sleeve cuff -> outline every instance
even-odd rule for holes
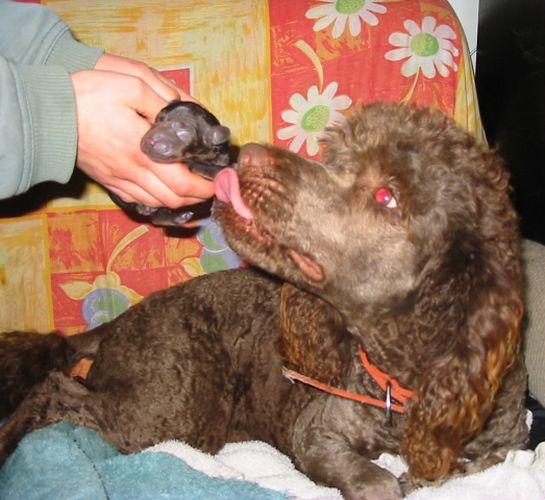
[[[52,50],[47,60],[47,65],[52,65],[57,64],[64,67],[70,73],[82,70],[90,69],[94,68],[99,57],[104,53],[103,49],[88,46],[79,42],[73,38],[69,30],[67,29],[59,37]]]
[[[21,183],[20,192],[38,183],[51,180],[65,184],[70,178],[75,166],[77,146],[77,128],[76,105],[71,81],[68,73],[64,67],[53,65],[39,67],[33,66],[20,67],[20,73],[23,83],[25,98],[25,105],[24,114],[29,125],[24,133],[25,161],[26,171]]]

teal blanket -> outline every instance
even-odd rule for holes
[[[0,472],[0,499],[19,500],[111,499],[115,500],[172,499],[278,500],[283,499],[330,500],[342,498],[338,491],[315,484],[295,469],[290,459],[266,443],[254,441],[227,444],[217,455],[205,454],[181,442],[171,441],[161,443],[144,453],[122,455],[103,441],[95,432],[63,423],[28,434]],[[521,450],[510,452],[505,462],[475,474],[448,480],[440,486],[417,489],[407,496],[405,500],[457,500],[461,498],[475,500],[545,500],[545,443],[541,443],[535,451]],[[398,457],[384,454],[375,462],[398,476],[406,470],[406,465]],[[226,479],[232,477],[245,478],[255,482]]]
[[[139,453],[127,455],[121,454],[102,440],[96,432],[66,423],[61,423],[28,434],[0,471],[0,499],[19,500],[106,499],[114,500],[119,499],[213,499],[238,500],[243,499],[276,500],[287,499],[285,495],[248,482],[210,477],[192,468],[174,456],[164,453]]]

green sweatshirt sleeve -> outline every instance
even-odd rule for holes
[[[65,183],[70,178],[75,164],[77,144],[77,127],[76,106],[70,75],[73,71],[92,68],[103,51],[83,45],[73,38],[67,26],[50,10],[42,6],[0,0],[0,199],[24,192],[34,185],[49,180]]]
[[[0,55],[5,58],[17,64],[41,65],[46,64],[59,64],[70,72],[94,67],[96,61],[103,51],[95,48],[89,47],[75,40],[70,33],[68,28],[55,12],[42,5],[23,3],[6,0],[0,0]]]

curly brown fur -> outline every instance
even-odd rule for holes
[[[25,432],[62,419],[89,426],[122,451],[133,451],[166,439],[179,439],[213,453],[228,441],[261,438],[288,454],[299,468],[316,481],[340,488],[346,498],[390,500],[400,498],[402,489],[394,476],[370,462],[383,452],[401,453],[407,460],[414,483],[443,480],[451,474],[477,470],[503,459],[509,449],[526,446],[527,433],[523,403],[527,377],[519,350],[519,327],[522,314],[521,271],[516,215],[509,201],[508,177],[496,155],[438,112],[392,104],[378,104],[355,110],[346,122],[327,131],[321,163],[305,159],[288,151],[264,145],[246,145],[240,150],[238,180],[230,188],[233,201],[239,191],[253,218],[235,211],[236,204],[216,203],[215,214],[231,247],[249,262],[284,281],[250,268],[204,276],[151,296],[110,323],[86,334],[67,338],[71,359],[91,354],[95,360],[84,386],[78,383],[58,369],[31,389],[0,431],[0,458],[7,456]],[[282,364],[344,389],[383,400],[384,394],[355,356],[360,345],[365,349],[372,363],[414,392],[403,414],[395,413],[388,427],[381,409],[332,396],[282,377]],[[8,358],[0,347],[0,369],[12,379]]]
[[[33,385],[45,379],[52,370],[62,369],[67,363],[68,352],[66,343],[59,334],[46,335],[26,332],[11,332],[7,334],[0,334],[0,419],[4,418],[17,407]]]
[[[351,353],[347,352],[350,344],[345,337],[349,335],[345,328],[341,315],[330,305],[317,297],[287,283],[282,286],[280,298],[280,336],[278,344],[278,352],[286,365],[296,368],[309,377],[319,378],[321,382],[334,385],[339,383],[342,376],[342,365]]]

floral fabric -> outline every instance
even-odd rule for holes
[[[233,132],[234,142],[269,141],[310,157],[318,156],[318,138],[325,127],[338,121],[355,105],[381,100],[410,102],[437,107],[482,138],[470,61],[458,21],[446,0],[225,0],[180,2],[176,0],[132,0],[128,1],[94,0],[83,4],[75,0],[50,0],[42,2],[55,9],[84,43],[103,47],[110,52],[140,59],[161,70],[204,103]],[[58,190],[60,195],[38,190],[48,201],[42,205],[27,196],[0,205],[0,329],[59,329],[69,334],[85,330],[109,320],[150,293],[201,274],[241,265],[241,260],[228,248],[217,225],[209,217],[190,227],[168,232],[133,220],[116,207],[100,187],[91,183],[81,185],[76,182]]]

